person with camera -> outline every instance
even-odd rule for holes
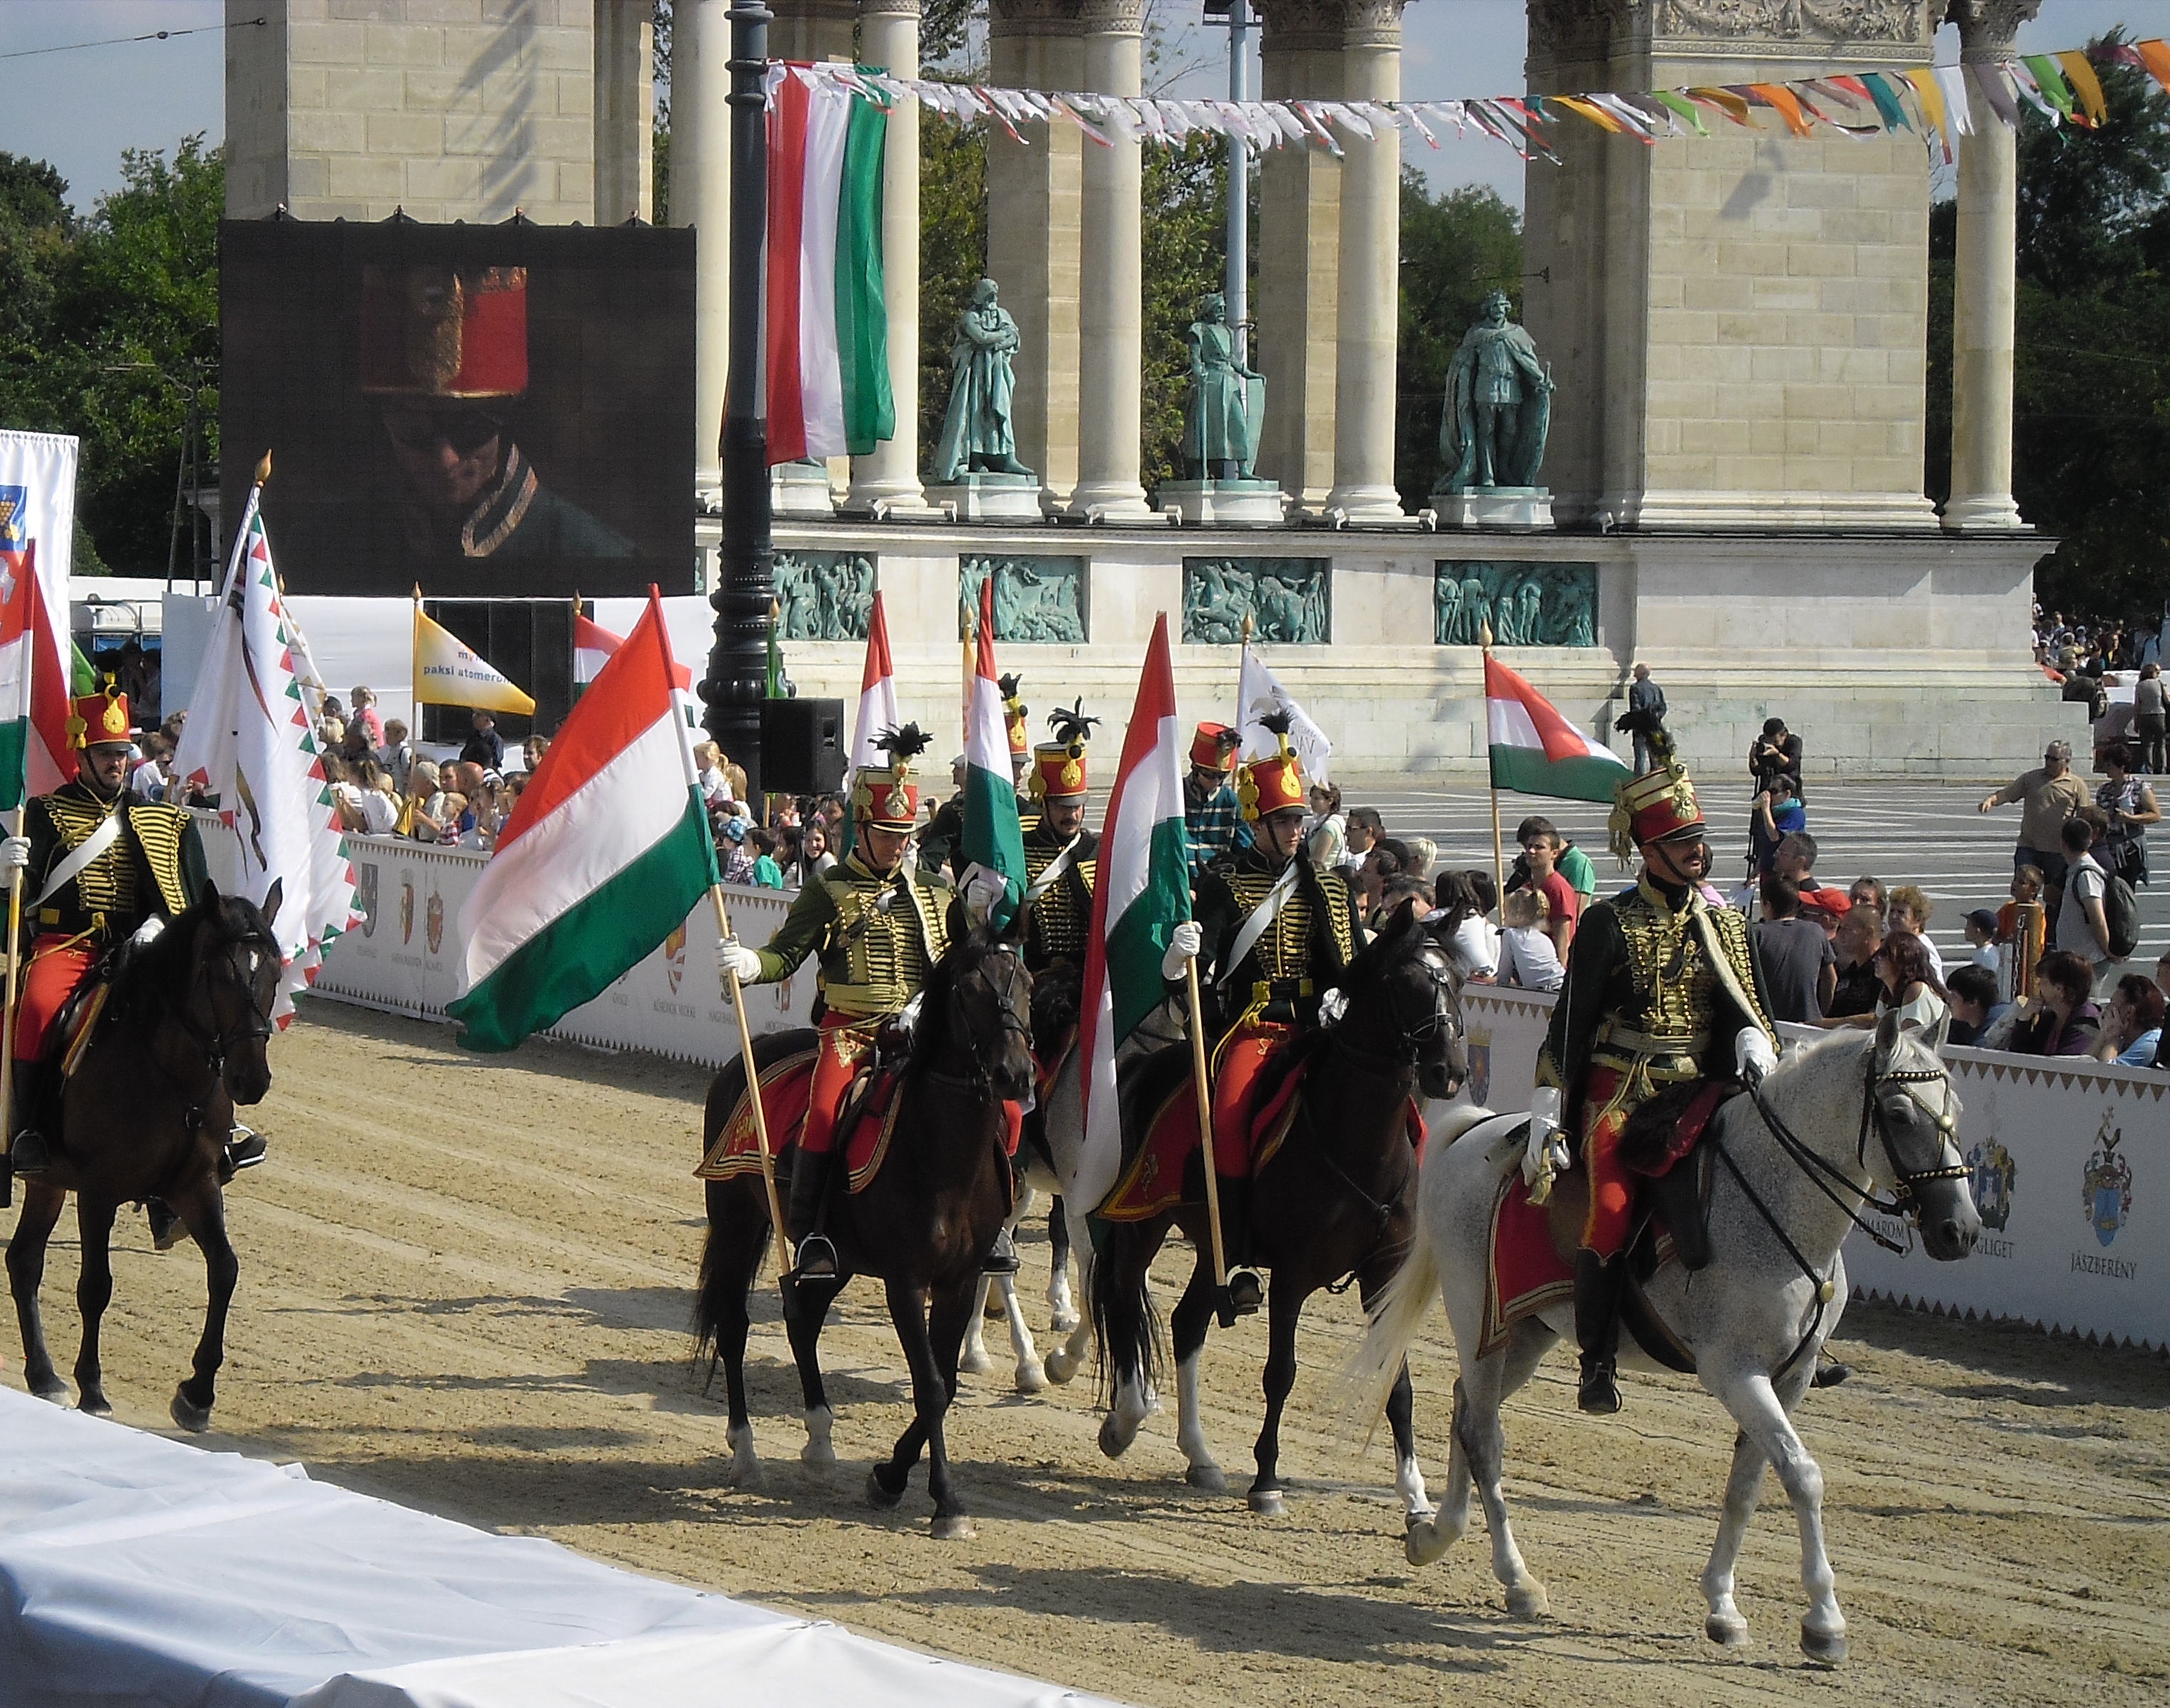
[[[1788,730],[1782,718],[1773,716],[1765,721],[1760,734],[1749,745],[1747,766],[1755,784],[1753,793],[1759,796],[1769,793],[1776,779],[1782,776],[1790,778],[1795,801],[1804,798],[1802,771],[1804,754],[1802,738]]]

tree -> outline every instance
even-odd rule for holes
[[[1522,238],[1520,213],[1489,187],[1467,185],[1433,195],[1418,169],[1404,166],[1402,180],[1396,484],[1405,507],[1424,507],[1440,470],[1440,436],[1447,365],[1468,328],[1478,319],[1483,298],[1495,289],[1506,291],[1519,318],[1521,296]]]

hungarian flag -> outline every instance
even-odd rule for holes
[[[1183,785],[1186,762],[1172,677],[1166,613],[1160,614],[1152,638],[1103,830],[1087,949],[1079,1050],[1083,1070],[1084,1137],[1074,1190],[1083,1204],[1098,1205],[1114,1188],[1120,1169],[1122,1147],[1115,1067],[1116,1051],[1165,995],[1161,969],[1173,926],[1191,914]]]
[[[414,702],[462,706],[493,712],[532,714],[536,702],[450,631],[425,614],[418,590],[414,608],[413,675]]]
[[[889,373],[881,241],[886,109],[835,78],[783,66],[772,73],[769,109],[767,286],[766,324],[767,447],[770,464],[845,455],[864,456],[895,433],[895,413]]]
[[[366,917],[355,904],[355,881],[297,667],[299,637],[281,593],[259,503],[261,488],[252,488],[236,538],[222,600],[203,654],[196,690],[174,762],[174,773],[208,797],[238,846],[239,893],[260,906],[275,883],[282,897],[271,927],[286,964],[271,1017],[282,1027],[291,1019],[294,995],[313,980],[332,942]]]
[[[575,684],[585,686],[595,681],[607,662],[623,644],[623,638],[575,611],[573,633]],[[680,691],[690,692],[693,683],[690,668],[674,664],[674,680]]]
[[[1611,803],[1617,786],[1630,778],[1631,770],[1617,755],[1581,734],[1524,678],[1486,653],[1484,659],[1491,787],[1528,794]]]
[[[1003,704],[995,661],[991,576],[981,585],[975,674],[966,736],[961,851],[965,862],[1000,878],[1005,886],[1003,899],[990,910],[991,923],[1003,926],[1013,916],[1028,881]]]
[[[885,762],[885,755],[874,745],[882,732],[898,727],[901,722],[895,675],[881,592],[874,595],[862,682],[850,761],[852,770]]]
[[[69,637],[67,584],[72,546],[78,440],[72,435],[10,430],[0,430],[0,590],[5,641],[28,635],[21,661],[30,690],[26,707],[11,702],[4,722],[11,725],[27,716],[28,727],[0,738],[10,743],[0,755],[0,805],[11,807],[24,798],[51,792],[76,775],[76,761],[67,734],[71,690],[88,694],[93,686],[75,686],[90,673]],[[35,612],[18,600],[36,599]]]
[[[600,994],[680,926],[718,875],[687,725],[672,689],[676,672],[660,598],[652,590],[648,610],[565,721],[497,839],[491,859],[460,914],[461,995],[446,1009],[465,1027],[460,1043],[475,1051],[505,1051]]]
[[[0,550],[0,810],[13,810],[39,789],[29,782],[29,755],[39,750],[45,769],[51,766],[51,757],[33,744],[34,712],[36,724],[65,728],[71,683],[61,678],[51,642],[45,602],[37,574],[35,541],[26,541],[20,551]],[[46,790],[56,785],[56,778],[44,784]]]

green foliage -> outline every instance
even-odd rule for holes
[[[215,460],[219,350],[216,233],[223,201],[222,155],[198,135],[184,139],[169,160],[163,151],[125,150],[122,189],[102,199],[89,221],[78,227],[64,205],[66,186],[48,166],[0,156],[0,283],[8,303],[0,312],[0,420],[10,425],[80,435],[78,563],[110,560],[126,573],[163,573],[167,559],[174,483],[190,388],[200,387],[206,456]]]
[[[922,67],[931,74],[941,69],[961,69],[954,63],[962,60],[969,50],[969,29],[975,13],[981,11],[980,0],[924,0],[920,21],[920,56]]]
[[[1440,437],[1446,368],[1464,334],[1478,318],[1483,299],[1494,289],[1507,291],[1519,318],[1521,298],[1522,242],[1521,214],[1489,187],[1467,185],[1433,195],[1419,171],[1405,165],[1402,179],[1396,484],[1404,504],[1413,510],[1425,504],[1440,469]]]
[[[1141,482],[1150,492],[1161,480],[1181,477],[1180,445],[1190,377],[1186,334],[1205,294],[1222,289],[1226,270],[1227,146],[1217,137],[1194,132],[1180,147],[1146,148],[1143,166],[1143,379],[1141,398]]]

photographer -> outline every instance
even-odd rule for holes
[[[1773,716],[1765,721],[1761,734],[1752,740],[1748,751],[1747,767],[1755,782],[1754,793],[1760,796],[1769,792],[1774,781],[1781,776],[1791,778],[1794,799],[1804,799],[1802,773],[1803,744],[1800,737],[1789,732],[1782,719]]]

